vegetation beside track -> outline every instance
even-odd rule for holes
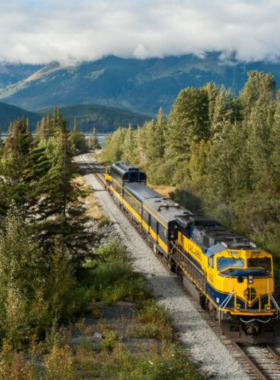
[[[35,139],[31,135],[28,124],[23,118],[12,125],[6,142],[0,144],[0,340],[0,379],[35,380],[64,380],[97,378],[108,379],[146,379],[183,378],[187,379],[200,378],[198,372],[188,360],[185,351],[173,342],[171,324],[164,311],[153,303],[142,277],[132,271],[131,264],[127,262],[124,248],[116,241],[100,247],[104,237],[100,235],[105,228],[108,241],[110,222],[100,210],[95,199],[77,176],[76,168],[72,158],[77,152],[75,141],[80,141],[80,135],[69,132],[65,121],[57,109],[54,116],[44,119],[39,126]],[[114,316],[114,322],[108,317],[108,313]]]
[[[280,294],[280,207],[280,152],[279,148],[280,134],[280,101],[273,75],[260,72],[249,72],[247,84],[237,98],[232,92],[210,83],[200,88],[187,88],[180,93],[167,117],[160,111],[156,119],[148,122],[136,131],[120,128],[106,139],[102,155],[103,161],[107,163],[122,160],[126,160],[139,167],[147,173],[148,181],[153,185],[177,186],[171,197],[195,213],[206,215],[216,219],[229,229],[233,229],[274,254],[275,265],[276,290]]]
[[[175,341],[170,320],[164,308],[158,306],[152,298],[141,275],[133,272],[131,265],[128,261],[124,247],[117,241],[111,241],[97,250],[95,258],[87,262],[79,274],[76,286],[78,290],[79,300],[73,293],[73,300],[81,306],[75,323],[71,326],[64,326],[53,325],[45,340],[34,340],[26,350],[17,351],[6,341],[3,346],[0,367],[0,379],[14,378],[20,380],[33,379],[54,379],[58,380],[85,379],[97,378],[102,379],[160,380],[165,379],[200,379],[205,378],[189,361],[185,350]]]

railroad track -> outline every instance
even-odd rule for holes
[[[252,379],[270,380],[274,380],[280,379],[280,353],[277,348],[271,345],[265,345],[257,346],[249,345],[247,346],[234,343],[233,344],[240,353],[240,361]]]
[[[233,342],[223,335],[218,322],[213,319],[210,314],[203,309],[195,299],[191,298],[192,303],[196,309],[225,346],[232,355],[241,365],[250,378],[256,380],[280,380],[280,347],[269,345],[244,345]]]
[[[212,318],[209,313],[205,312],[194,298],[190,297],[192,303],[196,309],[230,352],[242,366],[245,371],[251,379],[270,380],[280,380],[280,347],[269,345],[243,345],[231,341],[223,335],[219,327],[219,323]],[[101,185],[105,188],[106,184],[104,176],[104,167],[92,159],[91,160],[92,165],[87,162],[88,158],[81,157],[81,161],[86,165],[85,170],[93,174],[97,179]],[[147,241],[147,236],[141,230],[137,229],[140,235]],[[164,266],[168,266],[165,260],[160,256],[158,256],[159,260]],[[180,281],[179,278],[176,280]],[[132,222],[130,218],[128,219]]]
[[[91,173],[95,176],[101,185],[105,188],[106,184],[105,178],[104,173],[105,175],[105,170],[103,165],[96,163],[96,161],[95,160],[91,158],[92,165],[88,163],[87,159],[82,156],[80,156],[80,158],[82,162],[85,166],[83,169],[90,172]]]

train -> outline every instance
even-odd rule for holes
[[[153,251],[164,256],[171,270],[179,275],[188,291],[199,301],[201,306],[211,314],[214,319],[218,320],[223,334],[233,341],[240,343],[257,344],[272,343],[279,333],[280,323],[280,309],[274,297],[274,272],[272,255],[245,238],[223,228],[217,221],[200,215],[196,215],[172,200],[165,198],[146,184],[147,180],[145,173],[138,168],[126,162],[116,162],[106,168],[105,175],[106,186],[117,204],[126,211],[129,215],[147,235],[153,246]]]

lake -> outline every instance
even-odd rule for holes
[[[100,143],[101,146],[103,146],[104,141],[105,137],[109,134],[97,134],[97,138],[99,143]],[[2,134],[3,141],[4,140],[7,138],[7,134]],[[88,139],[90,135],[91,134],[86,134],[85,132],[85,136],[87,140]],[[34,137],[34,134],[33,135]]]

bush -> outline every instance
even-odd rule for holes
[[[28,345],[35,335],[39,338],[45,335],[51,327],[54,320],[59,321],[68,321],[81,306],[78,298],[79,292],[76,288],[75,276],[70,262],[65,251],[61,247],[56,246],[54,252],[46,259],[30,229],[16,210],[12,208],[6,219],[5,229],[1,236],[0,249],[0,301],[1,305],[0,314],[1,337],[7,339],[14,348],[21,348]]]
[[[115,240],[100,247],[96,253],[96,258],[94,261],[88,262],[86,271],[81,279],[81,286],[85,295],[86,302],[91,302],[92,300],[101,301],[108,305],[125,299],[131,301],[141,300],[149,298],[150,296],[145,284],[143,277],[133,272],[131,265],[127,260],[124,246]]]

